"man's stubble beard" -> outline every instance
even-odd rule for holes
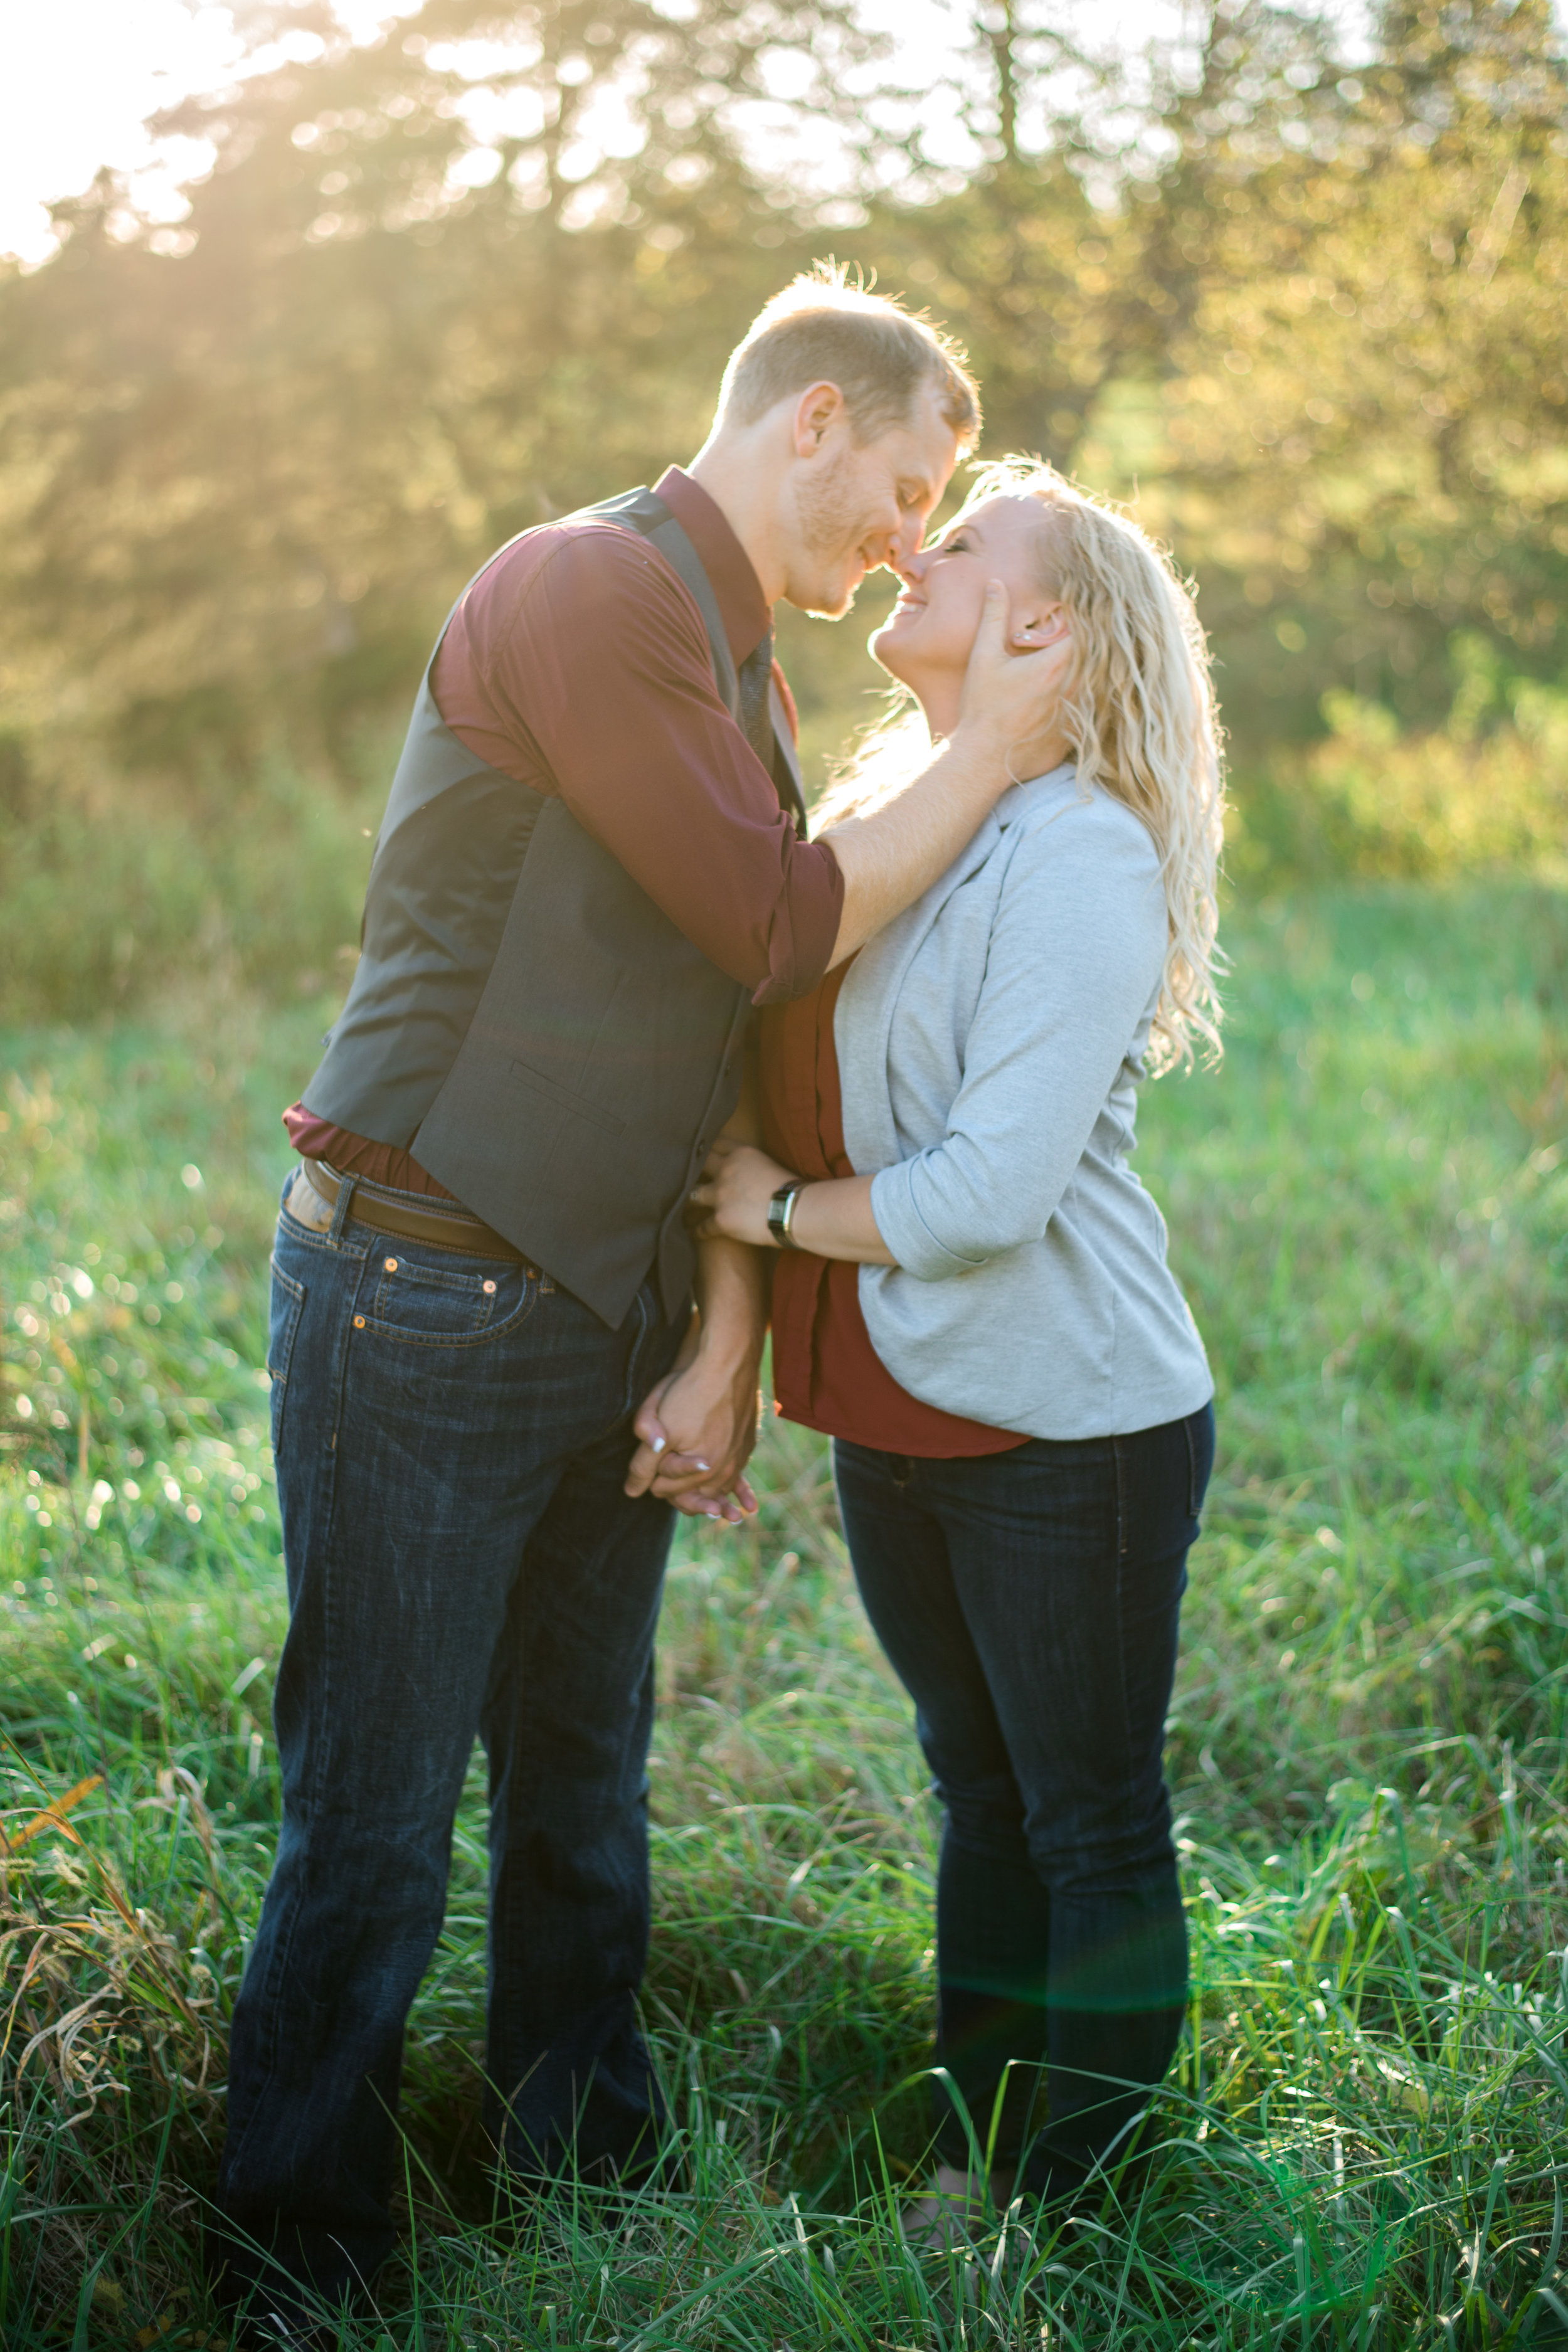
[[[810,559],[809,574],[790,599],[803,609],[837,619],[848,611],[858,582],[845,593],[843,568],[855,560],[867,522],[854,481],[852,459],[842,450],[830,469],[802,483],[795,497],[802,551]]]

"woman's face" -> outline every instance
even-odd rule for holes
[[[900,568],[904,587],[888,624],[869,640],[877,662],[916,692],[937,731],[947,731],[957,719],[956,704],[979,625],[987,583],[999,579],[1008,592],[1007,642],[1020,651],[1045,645],[1066,625],[1064,608],[1038,582],[1039,537],[1043,518],[1040,503],[1030,497],[1003,494],[978,504]]]

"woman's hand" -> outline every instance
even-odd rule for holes
[[[692,1207],[702,1213],[691,1220],[691,1229],[700,1240],[727,1239],[765,1248],[777,1247],[767,1225],[767,1211],[773,1192],[792,1181],[795,1173],[752,1145],[737,1142],[721,1135],[715,1143],[699,1182],[689,1197]]]
[[[702,1222],[691,1221],[699,1240],[726,1239],[775,1250],[779,1247],[767,1225],[767,1212],[773,1194],[795,1180],[794,1172],[755,1147],[720,1138],[689,1199]],[[870,1176],[806,1181],[799,1195],[791,1225],[795,1246],[811,1255],[889,1267],[896,1263],[880,1234],[872,1208]]]

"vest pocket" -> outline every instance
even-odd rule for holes
[[[553,1106],[599,1127],[611,1134],[619,1135],[625,1131],[626,1121],[607,1109],[566,1088],[522,1061],[512,1061],[510,1074],[514,1082],[546,1099]]]

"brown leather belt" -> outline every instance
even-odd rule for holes
[[[349,1213],[352,1218],[374,1228],[467,1255],[528,1265],[524,1254],[471,1213],[459,1208],[419,1210],[389,1202],[363,1181],[356,1183]],[[313,1191],[327,1203],[335,1206],[343,1181],[323,1162],[301,1157],[300,1167]]]

